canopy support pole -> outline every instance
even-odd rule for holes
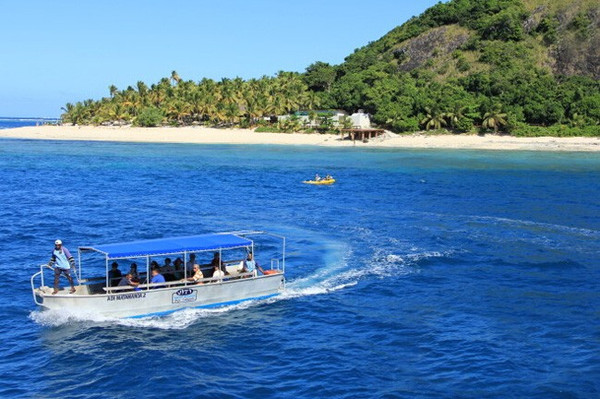
[[[282,256],[282,270],[284,274],[285,272],[285,262],[286,254],[285,249],[286,243],[286,239],[287,238],[283,237],[283,241]]]
[[[146,284],[146,290],[149,290],[150,276],[150,271],[149,267],[150,263],[150,257],[148,256],[146,256],[146,269],[147,273]]]
[[[78,248],[78,284],[81,285],[81,252]]]
[[[109,278],[108,261],[108,256],[105,256],[105,260],[106,276],[106,285],[107,291],[110,288],[109,283]]]
[[[187,274],[187,263],[188,265],[187,256],[187,251],[184,251],[184,256],[183,260],[184,266],[184,286],[186,286],[188,285]]]

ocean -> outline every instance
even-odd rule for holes
[[[0,282],[1,300],[0,398],[128,398],[132,397],[253,398],[423,398],[429,397],[502,398],[588,398],[600,396],[600,154],[439,150],[400,150],[267,146],[149,144],[71,142],[0,139],[0,247],[5,273]],[[82,245],[245,229],[263,229],[287,236],[287,291],[279,297],[215,309],[180,311],[166,316],[124,320],[42,311],[33,304],[29,279],[48,258],[57,237],[72,251]],[[332,186],[311,186],[300,183],[316,173],[333,175],[338,181]]]
[[[48,118],[26,117],[0,117],[0,129],[5,129],[32,126],[47,124],[53,124],[58,122],[58,118]]]

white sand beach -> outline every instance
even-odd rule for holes
[[[333,147],[394,148],[468,149],[497,150],[564,151],[577,151],[596,152],[600,151],[600,138],[580,137],[570,137],[566,138],[550,137],[520,138],[518,137],[491,135],[430,135],[424,134],[396,135],[388,132],[383,136],[364,143],[360,141],[340,140],[339,136],[327,134],[315,134],[257,133],[248,129],[222,129],[202,127],[186,127],[174,128],[170,127],[152,128],[124,127],[64,126],[34,126],[0,130],[0,137],[9,138],[48,140],[113,141],[120,142],[179,143],[210,144],[262,144],[285,145],[309,145]]]

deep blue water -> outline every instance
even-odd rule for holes
[[[460,151],[327,149],[306,147],[142,144],[31,141],[0,139],[0,247],[5,273],[0,285],[4,306],[0,307],[2,348],[0,352],[0,397],[128,398],[133,397],[300,398],[490,397],[589,398],[600,395],[600,154]],[[168,316],[133,320],[85,319],[35,309],[28,279],[47,258],[56,237],[73,250],[79,245],[242,229],[266,229],[288,236],[288,292],[282,297],[214,310],[185,310]],[[339,182],[327,188],[300,184],[316,172],[332,174]]]
[[[0,129],[18,128],[19,127],[32,126],[41,125],[47,123],[56,123],[58,120],[54,118],[33,118],[25,117],[27,118],[13,117],[0,117]]]

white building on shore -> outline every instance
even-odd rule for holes
[[[370,119],[369,115],[360,110],[350,116],[344,110],[318,110],[314,111],[299,111],[294,113],[293,115],[297,116],[300,122],[305,126],[315,127],[319,125],[320,119],[323,115],[329,115],[331,118],[334,126],[340,125],[343,118],[349,117],[351,119],[353,128],[366,129],[371,127]],[[284,115],[276,117],[279,122],[280,121],[289,119],[292,115]],[[309,115],[310,112],[315,112],[317,116],[316,119],[311,121]]]

